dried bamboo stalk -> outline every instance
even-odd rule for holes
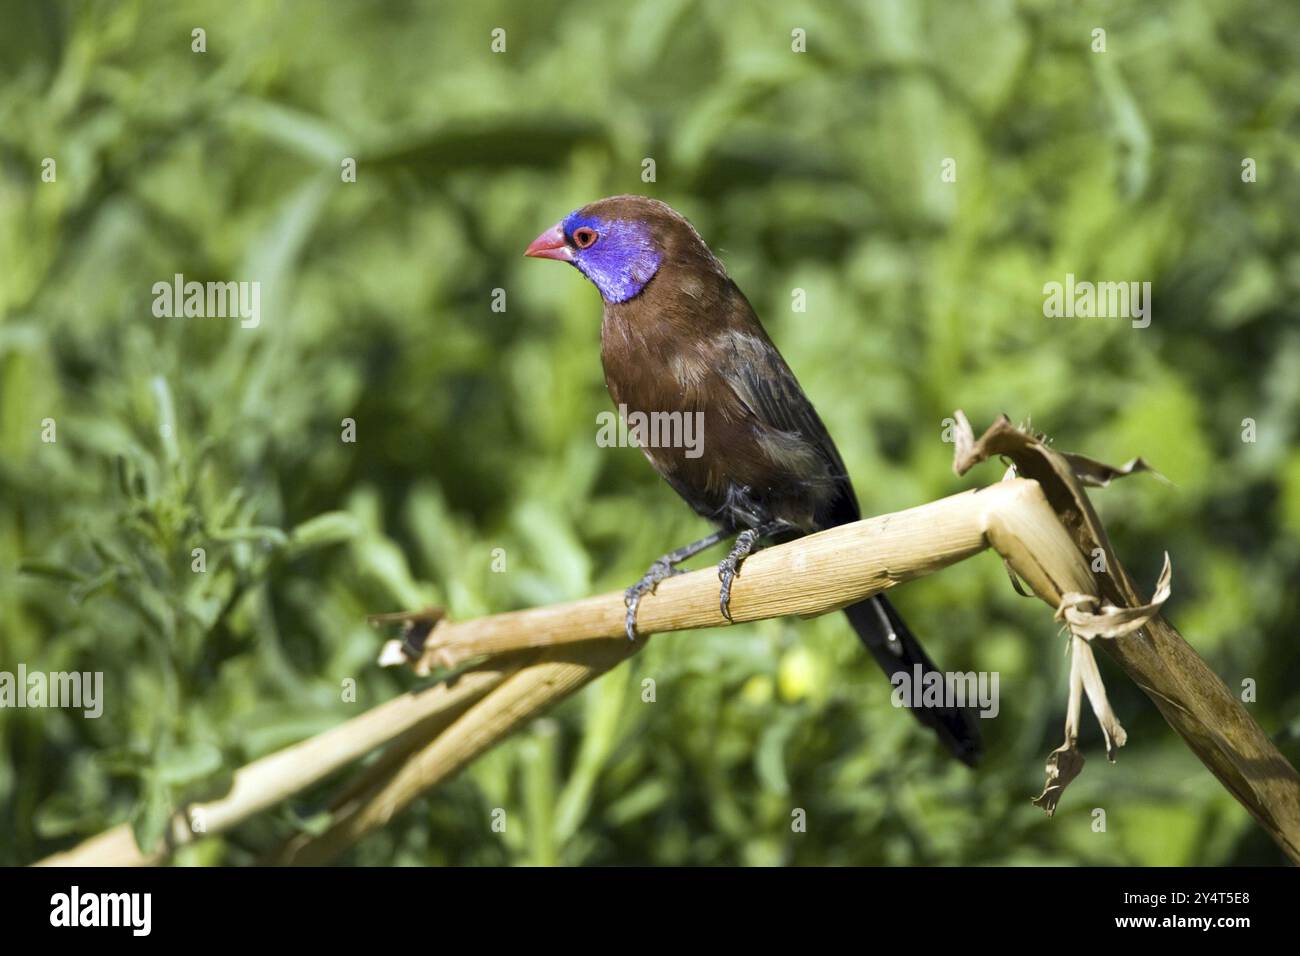
[[[996,540],[1003,555],[1042,598],[1055,608],[1067,592],[1098,593],[1089,568],[1034,481],[1012,480],[904,511],[840,527],[761,552],[748,558],[732,592],[731,612],[736,622],[787,614],[811,615],[831,611],[978,553]],[[283,848],[275,863],[320,866],[390,819],[422,793],[451,776],[510,733],[638,650],[623,637],[623,595],[616,593],[569,604],[490,617],[458,624],[440,623],[432,634],[426,658],[453,661],[486,653],[545,647],[540,663],[524,669],[469,710],[396,772],[347,809],[323,835],[298,837]],[[644,633],[726,624],[717,605],[717,574],[709,568],[670,579],[642,603],[638,621]]]
[[[165,844],[150,853],[140,851],[128,824],[119,825],[87,840],[71,850],[48,857],[37,865],[114,866],[153,865],[167,858],[175,849],[204,837],[224,831],[255,814],[315,784],[385,743],[421,727],[431,734],[442,728],[460,711],[496,687],[522,663],[518,659],[500,658],[489,666],[461,675],[454,684],[440,684],[387,701],[332,729],[246,765],[235,773],[230,791],[217,800],[187,806],[173,816]]]

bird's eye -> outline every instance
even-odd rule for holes
[[[593,229],[586,227],[581,227],[573,232],[573,238],[574,242],[579,249],[587,249],[595,243],[598,237],[598,233]]]

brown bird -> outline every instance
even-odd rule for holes
[[[839,453],[814,408],[744,296],[692,225],[664,202],[629,194],[600,200],[575,211],[528,246],[525,255],[571,262],[598,288],[604,301],[600,348],[607,387],[615,403],[628,414],[673,413],[701,423],[698,447],[641,447],[653,467],[692,508],[718,526],[714,534],[661,556],[626,593],[628,638],[633,640],[639,600],[691,557],[735,534],[735,545],[719,565],[721,611],[729,619],[730,589],[743,561],[764,539],[785,540],[859,519],[858,504]],[[884,595],[878,595],[844,610],[855,630],[887,675],[915,676],[914,666],[931,673],[935,666]],[[970,708],[912,708],[960,760],[973,765],[982,750],[976,715]]]

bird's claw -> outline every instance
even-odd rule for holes
[[[750,528],[739,535],[734,546],[728,555],[718,564],[718,575],[721,582],[719,601],[721,614],[730,623],[734,623],[729,607],[732,586],[734,579],[740,572],[741,564],[752,551],[764,532]]]
[[[626,599],[627,609],[625,617],[625,633],[629,641],[635,641],[636,637],[636,617],[641,595],[638,594],[630,598]]]
[[[718,574],[721,585],[719,596],[720,611],[723,617],[730,623],[734,623],[729,607],[731,589],[733,580],[739,572],[739,562],[732,554],[718,564]]]
[[[643,595],[655,593],[658,583],[665,579],[683,572],[662,560],[655,561],[639,581],[625,590],[625,605],[627,609],[625,620],[625,632],[629,641],[636,641],[636,615]]]

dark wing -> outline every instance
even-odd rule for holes
[[[800,449],[811,449],[820,460],[834,488],[817,509],[817,526],[823,529],[859,519],[859,510],[843,462],[825,427],[782,356],[768,338],[737,290],[736,310],[742,305],[750,318],[723,334],[719,372],[757,421],[777,435],[791,435],[792,461]],[[861,641],[891,680],[898,673],[913,676],[918,665],[923,675],[939,671],[897,612],[882,593],[844,609]],[[978,717],[972,708],[912,708],[913,715],[924,725],[932,729],[948,749],[963,762],[973,766],[982,751]]]
[[[738,331],[734,326],[720,334],[720,346],[713,354],[722,358],[718,372],[759,423],[770,431],[776,447],[790,447],[792,461],[798,461],[800,451],[805,449],[816,457],[820,474],[810,479],[832,485],[818,514],[818,526],[824,528],[856,520],[859,516],[858,506],[845,466],[829,433],[786,362],[764,331],[741,294],[735,290],[750,318]]]

